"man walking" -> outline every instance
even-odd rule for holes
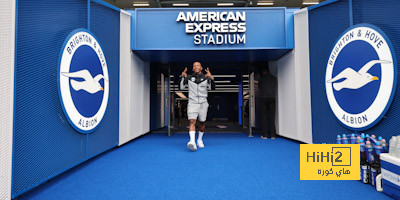
[[[190,124],[189,129],[189,134],[190,140],[187,144],[188,148],[193,151],[197,151],[197,145],[200,148],[204,148],[204,144],[202,139],[204,134],[205,124],[209,104],[207,103],[208,90],[215,90],[215,83],[212,75],[208,67],[206,70],[206,74],[202,74],[202,67],[200,62],[193,62],[193,74],[187,76],[187,68],[182,72],[181,76],[180,89],[183,90],[188,86],[189,90],[189,100],[187,108],[187,113]],[[199,127],[199,133],[198,137],[197,144],[195,142],[196,124],[197,118],[200,124]]]

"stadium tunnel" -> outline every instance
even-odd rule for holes
[[[188,91],[179,89],[180,74],[186,66],[191,72],[191,66],[194,61],[202,62],[203,68],[209,68],[215,78],[216,90],[209,92],[209,101],[210,105],[207,120],[207,132],[242,132],[252,136],[254,131],[261,131],[257,81],[262,68],[268,67],[274,76],[278,78],[278,84],[276,124],[283,123],[281,127],[286,127],[284,119],[279,122],[279,117],[285,117],[291,113],[283,109],[290,104],[295,104],[294,99],[284,97],[291,92],[284,88],[293,83],[288,72],[296,63],[283,63],[289,57],[294,58],[295,34],[294,25],[296,9],[279,8],[219,9],[209,9],[137,9],[130,12],[132,18],[131,25],[131,48],[139,60],[150,66],[150,131],[162,131],[167,130],[170,137],[174,133],[187,132],[187,124],[186,107],[188,99]],[[306,141],[310,141],[311,136],[298,137],[289,136],[289,137]],[[299,116],[299,118],[307,120],[307,116]]]

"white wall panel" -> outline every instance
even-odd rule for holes
[[[144,110],[143,105],[144,101],[143,96],[144,98],[144,63],[141,63],[143,64],[137,66],[138,68],[138,73],[137,75],[138,79],[138,83],[135,87],[138,94],[139,95],[135,97],[138,98],[138,115],[140,116],[138,120],[138,124],[137,124],[139,128],[138,134],[141,135],[142,135],[143,131],[143,122],[144,122],[143,118]]]
[[[145,65],[145,64],[136,54],[132,53],[131,56],[131,62],[132,60],[131,66],[132,70],[131,75],[132,87],[130,92],[131,98],[131,110],[130,108],[131,114],[131,122],[130,120],[131,126],[131,139],[135,138],[143,134],[143,98],[143,69]]]
[[[12,160],[13,126],[13,108],[14,86],[14,61],[15,39],[15,1],[8,0],[0,2],[0,42],[1,46],[0,51],[0,108],[0,162],[0,199],[10,199],[11,197]]]
[[[270,66],[277,69],[278,89],[278,103],[277,101],[279,129],[278,133],[283,136],[293,139],[308,143],[312,143],[311,105],[310,84],[309,55],[308,21],[308,14],[307,9],[303,9],[296,12],[294,17],[295,35],[295,49],[284,56],[277,61],[270,62]]]
[[[308,143],[312,143],[312,132],[311,109],[310,72],[309,50],[308,17],[308,9],[303,9],[295,13],[294,19],[295,33],[295,58],[296,68],[295,66],[296,74],[296,99],[297,117],[298,121],[297,126],[297,139],[304,142]]]
[[[130,135],[131,125],[130,120],[131,120],[129,111],[131,99],[131,95],[129,95],[131,90],[131,62],[130,37],[131,39],[130,32],[130,23],[131,17],[129,13],[121,12],[120,15],[120,92],[119,105],[120,103],[119,112],[119,145],[123,144],[130,140]]]
[[[279,130],[278,134],[293,139],[297,139],[297,125],[296,112],[296,108],[295,73],[295,58],[293,50],[287,54],[283,57],[277,61],[272,62],[271,65],[277,65],[278,95],[278,101],[277,105],[278,111],[278,122]]]
[[[119,145],[121,145],[148,132],[149,132],[150,122],[150,74],[149,63],[144,62],[135,54],[131,51],[130,46],[131,32],[130,23],[131,18],[130,14],[122,10],[120,16],[121,29],[120,38],[121,38],[120,45],[120,121],[119,119],[120,128]]]

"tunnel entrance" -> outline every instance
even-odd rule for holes
[[[214,78],[215,82],[215,90],[208,90],[208,102],[209,106],[207,115],[206,128],[206,133],[219,133],[223,132],[230,133],[244,133],[252,137],[254,133],[260,133],[261,129],[258,105],[258,91],[257,80],[262,68],[268,67],[268,62],[244,63],[229,63],[231,64],[201,62],[203,69],[202,73],[205,73],[204,69],[208,67]],[[168,132],[169,136],[178,133],[187,133],[189,124],[187,113],[187,106],[189,98],[188,89],[181,89],[179,85],[181,80],[180,76],[185,67],[188,69],[187,74],[192,74],[192,63],[171,63],[169,64],[151,63],[151,108],[152,130],[157,130],[163,132]]]

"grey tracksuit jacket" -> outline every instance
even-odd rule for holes
[[[197,74],[193,73],[192,75],[188,75],[187,77],[182,77],[180,84],[180,89],[182,90],[186,88],[188,85],[189,91],[189,103],[202,103],[207,102],[208,90],[215,90],[215,81],[207,77],[203,74]]]

